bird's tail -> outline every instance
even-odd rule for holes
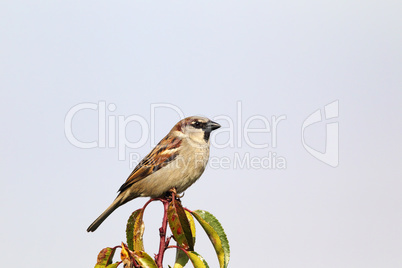
[[[125,203],[123,199],[123,195],[120,194],[120,195],[116,197],[116,198],[113,202],[97,219],[88,227],[87,232],[94,232],[109,215],[116,209],[120,206]]]

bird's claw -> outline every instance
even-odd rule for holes
[[[184,193],[182,194],[177,194],[177,189],[175,187],[171,188],[167,193],[167,197],[170,199],[174,199],[173,198],[180,201],[180,197],[181,199],[184,195]]]

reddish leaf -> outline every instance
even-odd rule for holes
[[[185,211],[181,205],[180,202],[174,199],[170,202],[167,213],[169,225],[174,237],[178,244],[180,246],[187,250],[194,250],[194,243],[193,236],[188,218],[187,217]]]
[[[108,247],[109,248],[106,248],[102,249],[98,255],[97,260],[97,264],[96,262],[95,268],[104,268],[111,264],[112,264],[112,260],[116,249]]]

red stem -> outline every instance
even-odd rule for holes
[[[155,260],[158,268],[163,268],[163,261],[164,253],[168,245],[170,239],[166,239],[167,224],[168,222],[167,215],[167,211],[169,204],[170,203],[166,200],[160,199],[163,203],[164,207],[164,214],[162,223],[162,227],[159,229],[160,235],[160,240],[159,251],[157,255],[155,256]]]
[[[173,245],[170,246],[168,246],[167,249],[172,248],[176,248],[181,250],[186,253],[188,251],[183,248],[179,246]]]
[[[152,198],[146,202],[142,209],[145,210],[145,209],[151,202],[159,200],[159,201],[163,202],[163,199],[159,198]]]
[[[187,208],[183,207],[184,209],[191,213],[193,213],[193,211]]]

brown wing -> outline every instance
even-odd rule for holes
[[[173,160],[177,157],[179,151],[178,149],[181,143],[180,139],[172,137],[168,135],[156,145],[156,146],[134,169],[124,184],[120,187],[119,191],[120,193],[131,187],[134,184],[139,181],[156,172],[163,167]]]

